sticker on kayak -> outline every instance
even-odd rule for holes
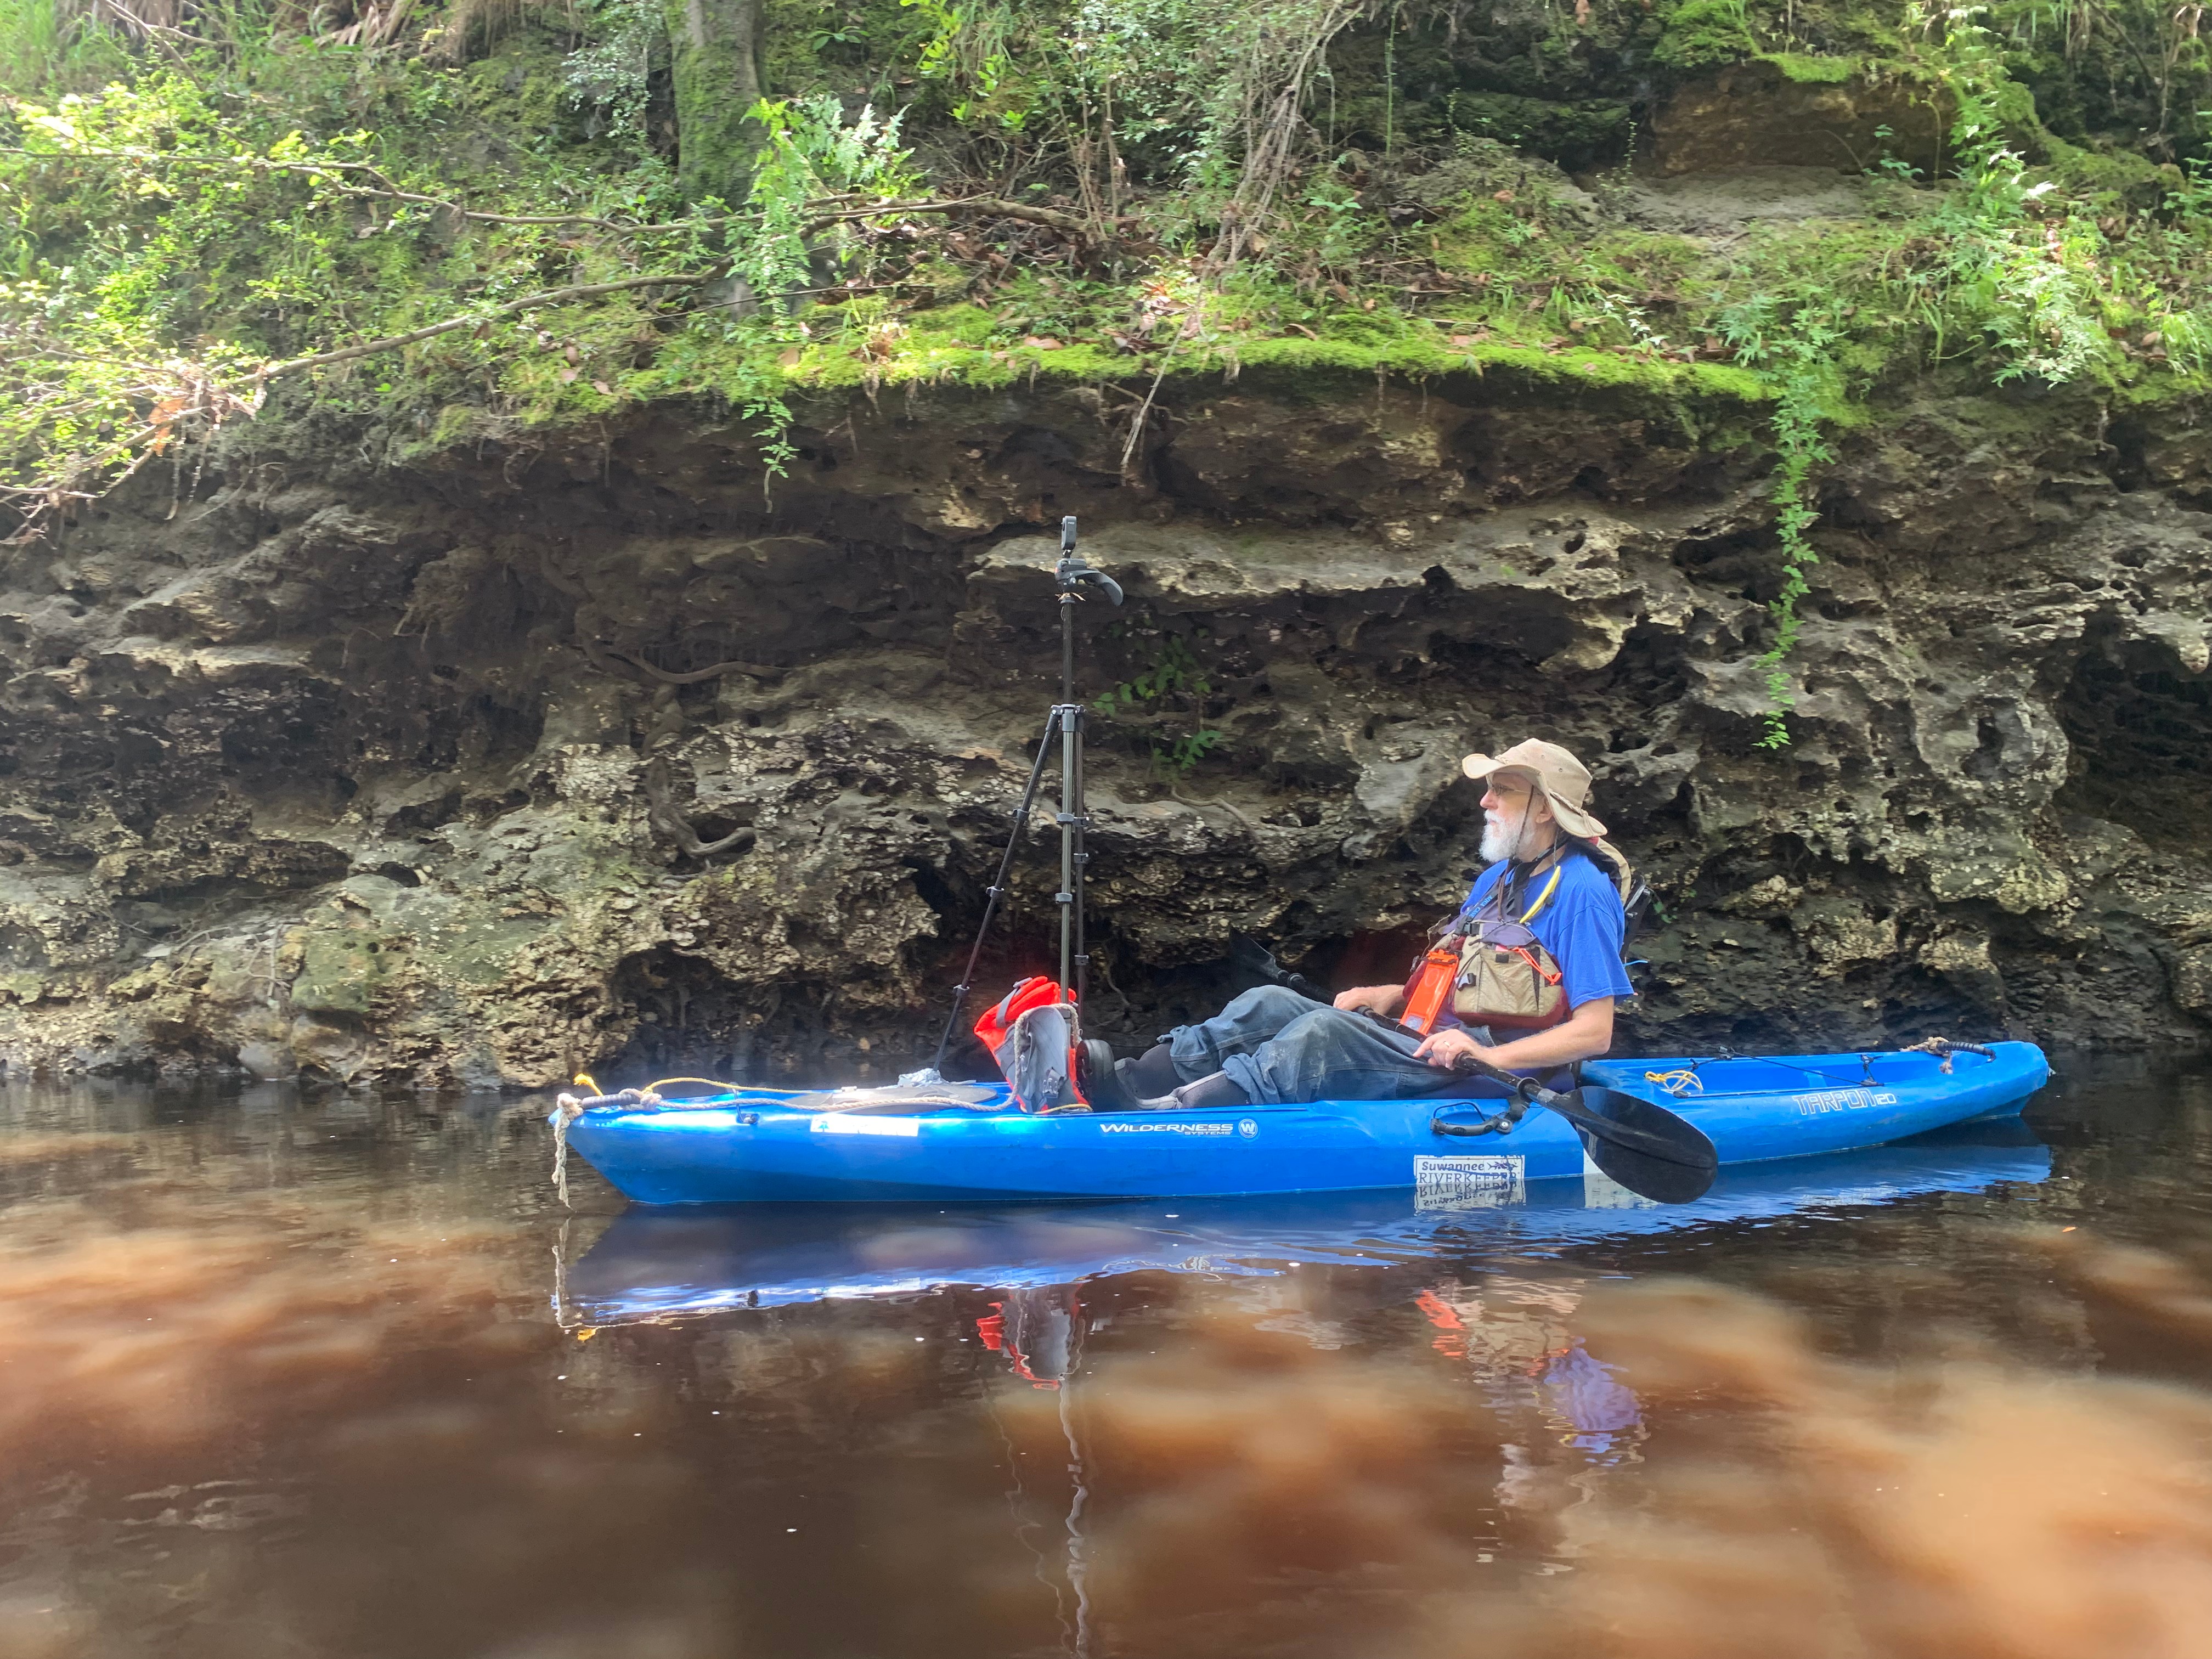
[[[1417,1207],[1432,1209],[1460,1209],[1496,1207],[1524,1201],[1524,1158],[1518,1156],[1494,1155],[1415,1156],[1414,1164]]]
[[[1237,1127],[1227,1121],[1195,1121],[1127,1122],[1109,1121],[1099,1126],[1103,1134],[1151,1134],[1158,1133],[1206,1137],[1227,1137],[1236,1133]],[[1256,1126],[1249,1133],[1256,1133]]]
[[[861,1115],[848,1113],[823,1113],[813,1117],[810,1127],[813,1133],[869,1136],[916,1138],[920,1134],[921,1119],[915,1116]]]
[[[1897,1104],[1899,1100],[1893,1092],[1878,1092],[1863,1089],[1846,1089],[1811,1093],[1792,1097],[1791,1104],[1802,1114],[1809,1115]]]

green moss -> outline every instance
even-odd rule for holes
[[[433,451],[447,448],[462,442],[474,433],[478,427],[482,410],[469,404],[452,403],[440,407],[425,447]]]
[[[799,362],[785,369],[793,385],[841,388],[935,382],[997,386],[1040,380],[1085,383],[1127,376],[1133,367],[1131,357],[1099,344],[1076,343],[1053,348],[1022,346],[987,349],[915,329],[888,358],[876,359],[854,349],[832,346],[808,348]]]
[[[1790,82],[1805,84],[1840,84],[1850,81],[1864,68],[1860,59],[1848,57],[1820,57],[1790,52],[1759,53],[1759,60],[1776,66]]]
[[[515,973],[520,953],[547,934],[549,924],[537,918],[501,919],[486,914],[463,912],[457,915],[439,943],[434,961],[440,974],[467,987],[489,988],[501,984]]]
[[[664,0],[663,8],[669,42],[673,96],[682,141],[679,150],[680,185],[687,201],[743,202],[765,132],[749,115],[762,96],[757,40],[738,26],[744,17],[743,8],[711,0]]]
[[[308,932],[303,945],[302,967],[291,988],[290,999],[294,1007],[308,1012],[368,1015],[392,977],[394,944],[364,932],[349,929],[319,929]]]
[[[1338,313],[1325,337],[1237,337],[1232,344],[1189,353],[1184,366],[1170,369],[1170,384],[1235,373],[1243,380],[1276,391],[1329,398],[1352,395],[1378,374],[1418,379],[1461,375],[1484,378],[1499,375],[1513,389],[1579,396],[1625,392],[1663,399],[1714,399],[1741,404],[1763,404],[1769,396],[1759,376],[1728,365],[1673,362],[1613,352],[1571,349],[1554,351],[1487,342],[1454,348],[1443,332],[1425,321],[1379,313]],[[990,386],[1036,379],[1065,383],[1148,380],[1159,365],[1091,346],[992,354],[929,341],[873,366],[872,377],[851,357],[813,351],[787,372],[793,381],[829,388],[850,387],[872,377],[878,383],[936,382]]]
[[[740,402],[757,390],[765,376],[787,398],[909,385],[994,387],[1038,385],[1147,384],[1165,365],[1170,386],[1234,375],[1256,391],[1319,401],[1356,396],[1378,375],[1420,380],[1464,377],[1487,381],[1485,395],[1605,397],[1626,406],[1705,403],[1748,410],[1770,400],[1761,377],[1729,364],[1683,362],[1625,350],[1562,347],[1548,334],[1451,344],[1455,327],[1389,309],[1310,311],[1318,337],[1230,327],[1203,343],[1185,343],[1171,361],[1157,353],[1134,356],[1104,343],[1074,339],[1056,347],[990,345],[992,318],[977,307],[964,306],[909,314],[877,352],[834,335],[769,360],[732,340],[672,346],[652,368],[625,377],[617,395],[640,401],[713,392]],[[1257,310],[1267,296],[1245,295],[1248,307]]]
[[[2170,164],[2160,165],[2138,154],[2087,149],[2045,134],[2043,145],[2051,175],[2067,192],[2088,198],[2087,204],[2092,212],[2109,212],[2122,207],[2148,210],[2161,205],[2169,191],[2181,188],[2188,182],[2180,169]]]
[[[1558,233],[1546,222],[1542,202],[1503,202],[1479,197],[1431,229],[1435,261],[1442,270],[1484,277],[1495,283],[1546,279],[1553,272],[1560,250]]]
[[[1663,29],[1651,55],[1657,63],[1682,72],[1743,60],[1758,54],[1759,44],[1749,28],[1745,0],[1676,0],[1658,9]]]
[[[927,309],[915,315],[915,325],[934,343],[954,347],[986,348],[991,343],[998,325],[993,313],[978,306],[966,303]]]
[[[499,52],[458,70],[463,108],[486,128],[504,133],[580,136],[576,112],[561,74],[567,41],[530,33],[508,40]]]
[[[1707,258],[1704,245],[1685,235],[1623,228],[1605,232],[1583,246],[1579,255],[1587,280],[1648,292],[1669,289],[1687,280]]]

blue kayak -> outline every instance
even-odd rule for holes
[[[1047,1288],[1137,1271],[1272,1278],[1303,1264],[1393,1268],[1504,1252],[1518,1263],[1590,1243],[1896,1201],[1917,1194],[2033,1187],[2049,1178],[2051,1152],[2015,1120],[1946,1131],[1903,1145],[1728,1169],[1703,1199],[1666,1207],[1628,1200],[1603,1178],[1534,1182],[1516,1202],[1421,1205],[1407,1192],[1095,1204],[942,1207],[744,1206],[634,1209],[616,1218],[557,1287],[556,1311],[563,1324],[601,1325],[845,1298],[908,1296],[963,1285],[1003,1292]]]
[[[1412,1188],[1425,1200],[1518,1194],[1530,1181],[1583,1177],[1591,1169],[1573,1128],[1551,1111],[1534,1110],[1509,1134],[1447,1139],[1432,1126],[1442,1105],[1463,1122],[1484,1103],[1438,1100],[1343,1101],[1152,1113],[1021,1112],[1003,1085],[960,1085],[957,1104],[901,1103],[898,1091],[808,1093],[734,1087],[698,1102],[593,1105],[567,1121],[568,1143],[631,1200],[653,1205],[749,1202],[992,1203],[1161,1197],[1225,1197]],[[1602,1060],[1584,1064],[1583,1082],[1644,1097],[1685,1117],[1710,1137],[1723,1166],[1875,1146],[1954,1124],[2015,1113],[2051,1074],[2039,1047],[2008,1041],[1983,1054],[1881,1052],[1796,1056]]]

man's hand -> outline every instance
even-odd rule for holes
[[[1449,1028],[1429,1036],[1415,1051],[1415,1057],[1443,1069],[1452,1070],[1460,1056],[1483,1056],[1485,1048],[1462,1029]]]
[[[1350,988],[1338,994],[1334,1000],[1334,1006],[1339,1010],[1355,1012],[1368,1011],[1386,1018],[1394,1018],[1403,1003],[1403,987],[1397,984]]]

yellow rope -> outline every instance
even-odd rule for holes
[[[1671,1096],[1680,1097],[1693,1090],[1701,1094],[1703,1091],[1702,1079],[1692,1068],[1677,1068],[1664,1072],[1645,1072],[1644,1080],[1656,1084]]]

